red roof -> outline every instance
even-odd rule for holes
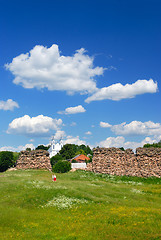
[[[81,161],[90,160],[90,158],[82,154],[79,154],[81,155],[77,155],[76,157],[72,158],[77,161]]]

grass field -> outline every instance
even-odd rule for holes
[[[161,179],[154,178],[144,179],[133,177],[125,177],[111,176],[81,171],[71,172],[64,174],[57,174],[57,181],[52,183],[52,173],[47,171],[39,170],[18,170],[16,171],[0,173],[0,239],[46,239],[63,240],[86,239],[90,240],[119,239],[135,240],[138,239],[161,239]]]

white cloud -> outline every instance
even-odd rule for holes
[[[91,101],[95,101],[107,99],[118,101],[122,99],[133,98],[137,95],[143,94],[146,93],[153,93],[157,92],[157,83],[151,79],[149,80],[139,80],[132,84],[127,84],[124,86],[120,83],[114,84],[108,87],[100,88],[102,89],[97,89],[96,93],[86,99],[85,102],[90,103]]]
[[[120,147],[124,147],[125,149],[130,148],[134,150],[139,147],[143,147],[144,145],[144,144],[148,143],[153,144],[151,143],[157,142],[161,139],[161,135],[160,138],[153,139],[149,137],[147,137],[143,140],[140,142],[135,142],[125,141],[125,138],[122,136],[118,136],[116,137],[109,137],[105,139],[106,140],[100,142],[99,145],[101,147],[109,148],[110,147],[115,147],[119,148]]]
[[[49,136],[51,135],[53,130],[58,130],[59,126],[63,125],[62,124],[62,120],[60,119],[53,119],[50,117],[40,115],[36,117],[31,117],[27,115],[24,116],[19,118],[14,119],[9,125],[7,132],[7,133],[12,134],[17,134],[31,136]]]
[[[37,45],[28,53],[20,55],[14,58],[11,63],[5,65],[6,69],[10,70],[15,77],[13,82],[18,85],[21,85],[25,88],[34,88],[41,89],[46,88],[49,90],[57,90],[66,91],[71,94],[77,92],[84,93],[88,93],[92,92],[96,90],[96,84],[94,78],[96,76],[102,75],[105,69],[102,67],[96,67],[94,68],[93,64],[94,58],[87,55],[85,49],[82,48],[76,51],[76,53],[72,56],[65,56],[61,55],[57,45],[54,44],[49,48],[43,46]]]
[[[9,99],[6,101],[0,101],[0,110],[6,110],[4,111],[10,110],[14,110],[14,108],[19,108],[19,107],[18,103],[12,100],[13,99]]]
[[[58,140],[64,138],[66,136],[65,132],[61,130],[57,130],[54,136],[54,139]]]
[[[109,123],[103,122],[101,120],[100,125],[102,128],[110,128],[111,126]]]
[[[21,145],[17,147],[8,146],[0,147],[0,151],[6,151],[19,152],[23,150],[26,150],[26,148],[31,148],[31,150],[35,149],[35,146],[32,144],[26,144],[25,146]]]
[[[71,144],[82,145],[82,144],[86,145],[86,142],[82,140],[80,140],[79,136],[74,137],[72,136],[67,136],[67,138],[64,142],[64,144]]]
[[[132,122],[128,124],[125,122],[122,123],[117,125],[113,125],[113,126],[108,123],[104,122],[100,122],[100,126],[105,128],[105,127],[109,128],[117,135],[150,135],[158,136],[156,135],[161,135],[161,124],[159,123],[155,123],[151,121],[146,122],[136,121],[132,121]]]
[[[112,66],[107,67],[106,69],[102,67],[94,67],[93,62],[95,57],[88,56],[84,48],[77,50],[74,55],[70,56],[62,56],[59,50],[58,45],[54,44],[49,48],[43,46],[37,45],[31,50],[25,54],[21,54],[13,59],[11,63],[5,64],[6,69],[8,69],[15,77],[13,81],[16,85],[21,85],[25,88],[35,88],[40,89],[47,88],[48,90],[52,90],[67,91],[68,94],[73,94],[77,92],[84,94],[93,94],[84,101],[88,103],[94,101],[108,99],[118,101],[122,99],[131,98],[135,97],[137,95],[147,93],[155,93],[157,90],[157,84],[152,79],[148,80],[139,80],[132,84],[127,84],[124,86],[120,83],[114,84],[110,86],[99,89],[96,86],[95,76],[103,75],[105,70],[111,70],[116,68]]]
[[[114,133],[118,135],[118,134],[125,135],[160,135],[161,133],[161,124],[159,123],[155,123],[151,121],[145,122],[137,121],[133,121],[127,125],[126,122],[121,124],[112,126],[111,129]]]
[[[59,111],[58,114],[64,114],[68,115],[69,114],[73,114],[82,113],[86,111],[82,105],[79,105],[75,107],[69,107],[64,110],[65,111]]]
[[[125,149],[130,148],[135,149],[139,147],[143,147],[146,143],[150,143],[151,144],[158,141],[155,140],[157,139],[151,139],[150,137],[146,137],[145,139],[140,142],[131,142],[129,141],[124,143],[124,145],[123,145]]]
[[[84,134],[88,135],[92,135],[93,134],[89,131],[88,131]]]
[[[106,138],[106,140],[100,142],[99,145],[101,147],[107,147],[105,148],[114,147],[122,147],[124,144],[125,138],[121,136],[117,136],[119,137],[114,138],[116,137],[110,137]]]

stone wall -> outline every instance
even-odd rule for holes
[[[87,170],[92,171],[98,173],[102,173],[121,176],[124,175],[130,176],[147,177],[155,176],[156,177],[161,177],[161,148],[137,148],[136,150],[136,154],[130,149],[123,151],[117,148],[95,148],[93,152],[93,154],[92,165],[87,165]]]
[[[20,157],[18,158],[16,168],[19,169],[46,169],[51,170],[52,168],[51,169],[50,159],[48,151],[42,150],[35,150],[33,151],[21,151]]]

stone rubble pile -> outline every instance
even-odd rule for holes
[[[121,176],[126,175],[126,176],[149,177],[153,176],[157,177],[161,177],[161,148],[138,148],[136,149],[136,153],[135,155],[131,148],[124,151],[120,150],[122,149],[112,147],[114,148],[95,148],[93,151],[93,155],[92,164],[87,164],[87,169],[88,171],[92,171],[96,173],[103,173],[113,175],[117,175]]]
[[[21,151],[20,157],[18,158],[16,168],[19,169],[45,169],[49,170],[53,169],[51,167],[50,161],[49,152],[45,150],[34,150],[32,151]]]

